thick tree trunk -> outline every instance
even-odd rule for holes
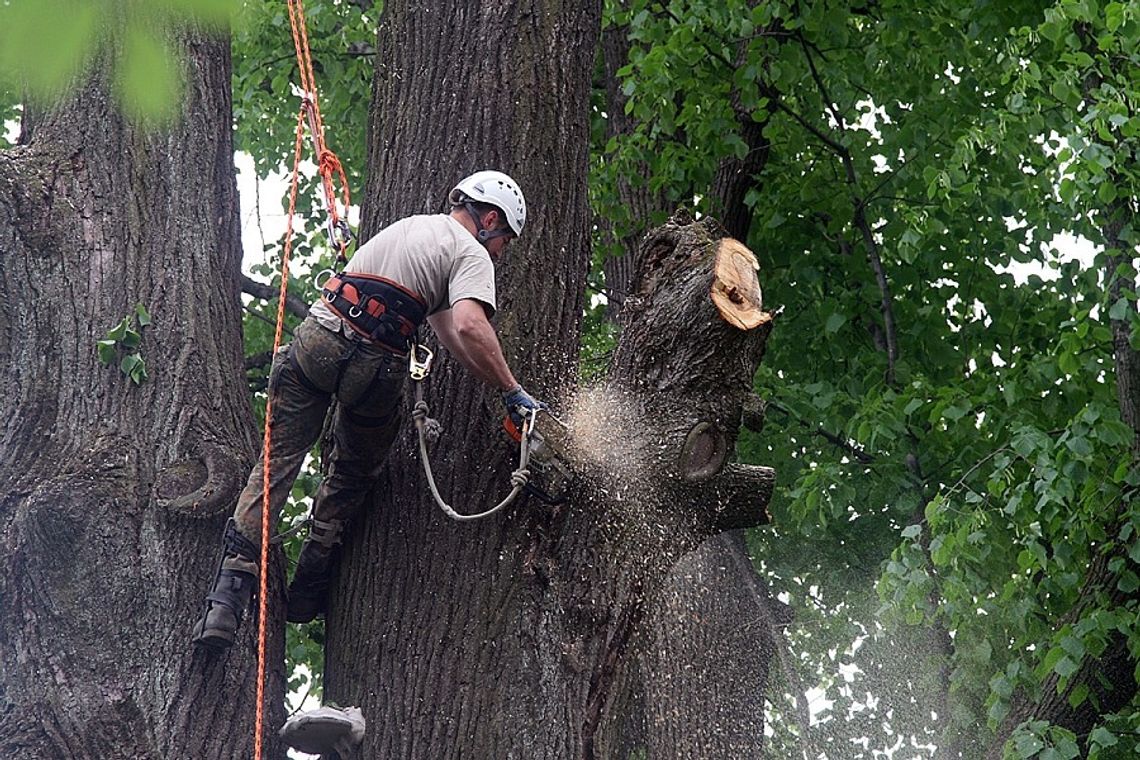
[[[758,757],[764,748],[764,732],[756,717],[764,712],[758,705],[767,688],[771,652],[781,643],[779,625],[786,621],[787,607],[771,598],[755,571],[745,547],[743,531],[731,531],[712,538],[684,557],[669,573],[662,591],[647,611],[641,633],[635,641],[637,664],[622,671],[614,711],[618,718],[609,725],[609,756],[624,757],[643,750],[651,756]],[[606,291],[615,320],[627,293],[635,287],[636,253],[645,223],[668,209],[665,193],[653,193],[635,175],[617,185],[617,223],[598,222],[619,253],[604,258]],[[758,127],[748,114],[741,114],[746,140],[757,139],[744,163],[731,158],[718,170],[712,194],[729,233],[744,241],[752,211],[743,201],[768,155]],[[609,27],[602,35],[603,88],[606,96],[607,138],[632,133],[637,123],[625,113],[625,98],[617,71],[629,62],[629,28]],[[698,671],[693,664],[701,651],[717,651],[717,657],[701,660]]]
[[[647,749],[649,758],[760,758],[764,743],[764,706],[771,668],[779,663],[780,625],[790,622],[786,606],[772,598],[752,567],[743,539],[743,531],[731,531],[706,542],[672,568],[648,634],[651,640],[641,660],[647,692]]]
[[[472,525],[452,522],[430,501],[408,424],[393,450],[370,511],[352,530],[327,623],[326,695],[341,704],[360,704],[371,726],[360,756],[394,758],[569,758],[581,755],[588,731],[579,707],[587,701],[589,677],[567,675],[563,595],[551,593],[548,565],[575,568],[589,546],[577,543],[576,515],[524,505]],[[386,3],[380,29],[369,139],[369,178],[361,217],[364,236],[406,214],[443,210],[448,190],[463,176],[483,167],[505,170],[521,184],[529,206],[526,229],[498,267],[499,307],[496,320],[510,365],[530,391],[553,402],[574,382],[589,249],[589,217],[586,199],[589,85],[600,22],[600,2],[458,3],[447,10],[406,2]],[[507,492],[516,450],[504,445],[499,394],[477,382],[444,355],[427,383],[427,400],[445,432],[432,451],[441,492],[461,511],[472,512],[493,504]]]
[[[726,530],[767,522],[763,508],[772,492],[771,470],[728,463],[739,430],[742,408],[751,397],[751,378],[762,353],[770,321],[751,331],[732,326],[712,302],[714,264],[722,233],[714,222],[696,224],[676,220],[646,236],[638,257],[638,284],[622,311],[622,333],[607,386],[577,405],[570,427],[583,432],[593,426],[597,440],[582,438],[574,460],[578,471],[588,473],[590,487],[583,499],[590,513],[606,517],[621,529],[599,530],[596,586],[611,610],[629,612],[608,617],[613,687],[606,699],[598,757],[624,757],[643,748],[652,757],[752,756],[764,733],[753,712],[746,721],[739,718],[762,699],[764,680],[740,658],[740,641],[724,635],[727,606],[739,613],[742,593],[749,597],[750,622],[760,618],[752,588],[730,585],[742,576],[735,560],[709,573],[708,560],[729,558],[707,539]],[[694,647],[729,645],[725,658],[743,667],[732,675],[751,684],[742,687],[727,676],[723,660],[705,675],[694,670]],[[749,644],[762,673],[770,652],[755,649]],[[716,691],[718,703],[705,702]],[[737,555],[750,570],[746,555]]]
[[[193,654],[189,630],[215,568],[218,537],[256,446],[241,364],[238,209],[232,157],[228,40],[191,38],[184,42],[186,93],[175,125],[156,133],[129,126],[113,108],[106,83],[95,80],[53,113],[33,113],[20,146],[0,153],[0,352],[5,356],[0,508],[0,752],[5,758],[238,758],[252,755],[255,666],[252,625],[228,659],[214,662]],[[141,302],[154,318],[142,331],[141,352],[150,378],[139,385],[97,359],[96,342]],[[283,684],[280,666],[271,669],[269,704],[282,704]],[[269,662],[281,663],[281,646],[275,636]]]

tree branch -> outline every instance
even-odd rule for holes
[[[262,314],[249,306],[243,306],[243,309],[253,317],[275,327],[276,327],[276,321]],[[284,333],[292,337],[293,335],[292,331],[287,327],[283,326],[282,328]]]
[[[263,300],[273,300],[279,296],[278,288],[257,281],[243,274],[242,279],[242,292]],[[303,300],[292,294],[286,294],[286,308],[287,312],[301,318],[308,316],[309,307]]]
[[[815,435],[823,438],[835,446],[847,452],[861,463],[868,464],[875,462],[876,458],[851,442],[817,425],[813,430],[808,423],[785,406],[774,400],[768,400],[767,405],[773,408],[796,421]]]
[[[895,380],[895,365],[898,358],[897,330],[893,313],[893,301],[878,245],[866,217],[866,201],[858,195],[858,181],[849,150],[837,141],[822,136],[820,130],[813,130],[839,155],[844,167],[848,184],[856,193],[852,196],[853,210],[853,222],[860,231],[868,251],[868,255],[881,295],[881,312],[883,317],[887,350],[888,367],[885,380],[888,385],[893,385]],[[812,77],[828,111],[842,130],[844,123],[829,95],[806,43],[801,36],[800,41]]]

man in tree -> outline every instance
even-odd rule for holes
[[[274,523],[309,450],[319,435],[331,399],[339,402],[333,420],[333,444],[328,472],[315,495],[311,528],[288,591],[288,621],[305,623],[323,613],[344,525],[359,510],[401,425],[399,403],[417,328],[426,319],[442,343],[476,377],[499,390],[509,411],[544,407],[521,387],[508,367],[490,317],[496,307],[494,265],[510,241],[521,234],[527,216],[524,197],[516,182],[499,171],[480,171],[461,181],[449,194],[450,213],[407,217],[385,228],[363,245],[344,269],[325,283],[322,295],[289,343],[274,358],[269,384],[272,411],[269,458],[271,519]],[[268,454],[264,450],[243,491],[225,531],[223,559],[192,638],[196,645],[221,651],[231,646],[257,579],[263,497],[263,468]]]

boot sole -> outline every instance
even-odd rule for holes
[[[195,646],[209,650],[213,652],[221,652],[229,649],[234,644],[234,639],[233,635],[226,631],[212,630],[208,630],[197,634],[193,637],[192,642]]]

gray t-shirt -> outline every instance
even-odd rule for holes
[[[361,246],[346,265],[345,272],[368,274],[387,278],[416,293],[425,301],[428,315],[449,308],[461,299],[474,299],[484,304],[490,316],[496,308],[496,297],[493,264],[487,251],[459,222],[445,214],[411,216],[389,225]],[[312,305],[311,314],[331,329],[337,329],[342,321],[321,299]]]

